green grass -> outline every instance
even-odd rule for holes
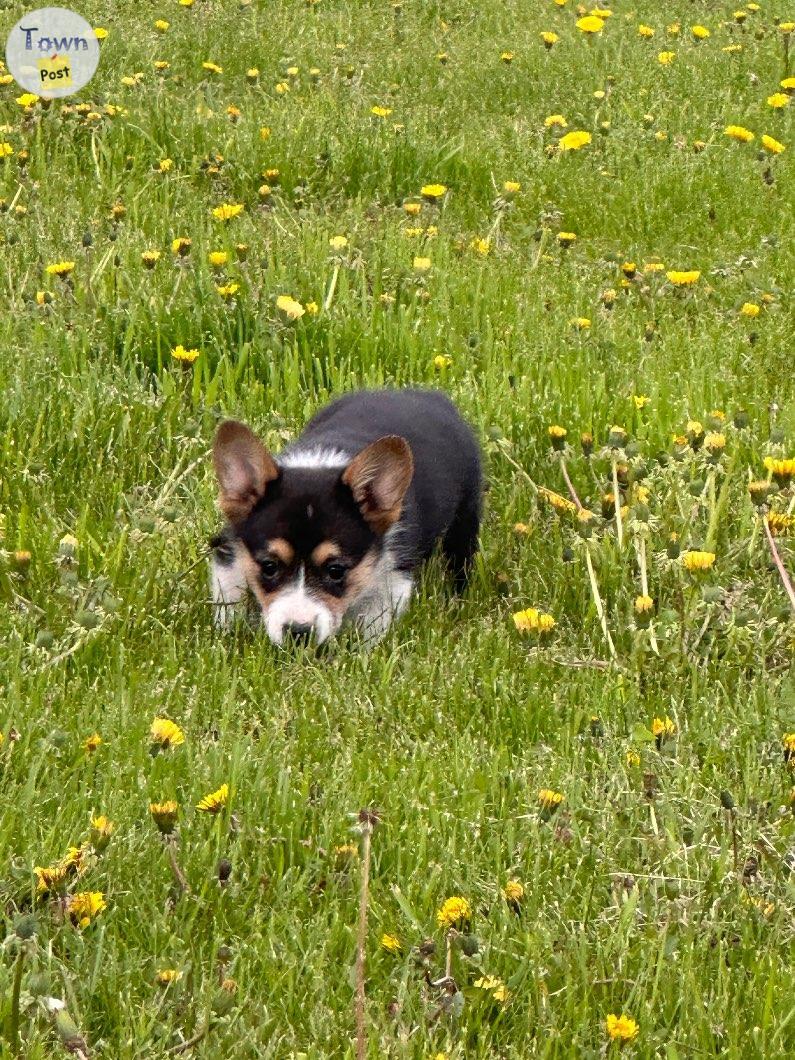
[[[356,814],[366,806],[383,813],[373,841],[367,952],[368,1056],[457,1058],[602,1055],[608,1012],[638,1020],[635,1056],[792,1056],[795,1045],[792,987],[795,823],[781,737],[795,730],[792,615],[747,491],[748,478],[766,477],[764,456],[795,456],[792,354],[792,105],[774,110],[764,102],[785,75],[784,4],[770,0],[737,27],[732,3],[618,3],[599,40],[576,31],[574,5],[406,1],[399,15],[388,2],[253,3],[85,2],[80,12],[109,31],[96,78],[70,105],[90,100],[98,118],[53,104],[23,113],[15,84],[0,88],[0,122],[15,154],[0,162],[2,260],[0,338],[0,909],[7,937],[0,963],[0,1056],[12,1055],[12,980],[22,954],[19,1055],[44,1059],[62,1049],[41,997],[62,998],[95,1057],[153,1059],[209,1027],[189,1055],[208,1057],[354,1056],[353,971],[360,861],[334,850],[357,839]],[[490,486],[479,563],[468,595],[454,599],[434,562],[409,613],[371,653],[346,636],[326,655],[279,653],[253,628],[217,634],[207,600],[206,540],[219,525],[209,452],[215,425],[227,414],[250,422],[276,451],[331,394],[377,383],[439,385],[451,393],[484,442]],[[630,439],[623,548],[601,513],[588,542],[538,498],[530,481],[567,492],[546,429],[557,422],[569,429],[566,465],[582,500],[598,514],[611,471],[608,428],[622,423]],[[97,813],[116,825],[110,842],[67,891],[102,891],[108,907],[83,931],[72,927],[57,898],[37,898],[34,867],[51,865],[85,839]],[[435,913],[449,895],[465,896],[473,908],[470,939],[452,950],[455,998],[430,984],[444,975],[446,940]],[[177,859],[190,890],[181,894],[147,804],[169,798],[181,804]],[[716,464],[671,437],[725,409],[726,450]],[[645,534],[658,654],[632,614],[641,583],[635,547]],[[558,113],[594,139],[579,152],[549,153],[545,116]],[[672,532],[682,547],[715,551],[715,569],[695,581],[667,553]],[[516,632],[511,613],[533,606],[555,616],[555,631],[543,644]],[[156,716],[172,718],[185,731],[184,745],[153,757],[148,728]],[[409,218],[402,205],[430,181],[450,187],[443,204]],[[683,293],[643,265],[654,259],[702,277]],[[589,549],[617,658],[610,657],[588,582]],[[322,308],[290,325],[275,308],[281,293]],[[231,788],[228,810],[212,819],[193,807],[224,782]],[[483,974],[501,977],[511,994],[505,1005],[473,985]],[[518,915],[501,895],[509,878],[526,888]],[[221,202],[244,203],[243,214],[223,224],[210,213]],[[542,787],[566,796],[549,819],[538,807]],[[722,134],[727,123],[748,126],[757,138],[745,146]],[[783,155],[759,159],[762,133],[788,145]],[[672,718],[677,735],[656,745],[653,718]],[[187,370],[170,356],[177,343],[202,352]],[[265,206],[259,192],[266,167],[281,171]],[[510,206],[494,206],[506,180],[522,183]],[[793,486],[774,495],[774,511],[793,512]],[[69,281],[46,275],[46,265],[74,260]],[[33,911],[37,935],[23,945],[15,933]],[[191,255],[177,265],[171,240],[190,237]],[[384,931],[401,937],[399,956],[379,948]],[[154,978],[167,967],[183,974],[167,991]],[[623,290],[620,264],[636,261],[639,275]],[[579,432],[595,435],[591,461],[579,454]],[[776,539],[792,577],[793,537]],[[213,271],[206,254],[224,248],[230,264]],[[335,259],[327,240],[341,233],[350,245]],[[687,27],[698,22],[713,35],[696,44]],[[755,320],[738,315],[745,301],[764,306]],[[548,29],[562,39],[547,52],[538,35]],[[20,15],[3,4],[1,35]],[[431,257],[431,272],[415,274],[413,257]],[[568,251],[557,246],[559,230],[578,235]],[[639,483],[649,488],[648,520],[638,502]],[[233,866],[227,886],[217,883],[222,858]],[[240,285],[225,303],[216,285]],[[163,252],[146,270],[142,251]],[[216,175],[201,164],[222,154]]]

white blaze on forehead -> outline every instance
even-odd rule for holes
[[[286,468],[321,469],[326,468],[344,468],[350,461],[350,456],[341,450],[325,447],[315,446],[306,448],[295,448],[281,455],[277,458],[279,466]]]
[[[265,624],[269,638],[279,646],[283,643],[287,626],[292,624],[312,626],[316,640],[319,644],[337,630],[339,621],[325,605],[307,590],[304,564],[299,567],[296,578],[275,593],[265,615]]]

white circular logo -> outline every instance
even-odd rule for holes
[[[99,60],[99,43],[92,27],[82,16],[65,8],[48,7],[32,11],[21,18],[11,30],[6,43],[6,64],[15,80],[28,92],[47,98],[56,98],[71,95],[85,86],[94,74]]]

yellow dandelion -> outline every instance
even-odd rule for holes
[[[62,278],[69,275],[74,269],[76,263],[73,261],[60,261],[46,266],[45,271],[48,275],[54,275]]]
[[[651,39],[655,34],[655,30],[647,25],[641,23],[638,27],[638,35],[646,39]]]
[[[658,61],[662,65],[671,65],[675,58],[676,53],[672,51],[662,51],[657,55]]]
[[[397,935],[388,933],[383,933],[380,940],[380,946],[387,952],[396,955],[402,951],[402,943]]]
[[[66,910],[73,923],[81,928],[89,926],[92,920],[102,912],[107,906],[102,892],[83,892],[72,895],[67,901]]]
[[[182,344],[178,344],[171,352],[172,357],[177,361],[190,364],[195,362],[200,355],[200,350],[195,348],[185,348]]]
[[[392,108],[377,105],[372,107],[370,113],[374,116],[380,118],[385,118],[392,114]]]
[[[226,221],[235,218],[244,210],[244,204],[236,204],[224,203],[212,209],[212,214],[215,219]]]
[[[583,33],[592,35],[601,32],[605,24],[604,20],[594,15],[587,15],[577,20],[576,27]]]
[[[433,202],[439,201],[444,197],[448,190],[446,186],[442,184],[425,184],[420,190],[420,194],[425,198]]]
[[[525,889],[523,884],[518,880],[513,879],[506,882],[503,890],[503,894],[506,900],[512,904],[517,904],[521,902],[525,895]]]
[[[554,114],[546,117],[544,121],[544,126],[547,128],[566,128],[568,124],[564,116],[560,114]]]
[[[195,808],[200,811],[215,815],[219,814],[226,806],[228,801],[229,791],[228,784],[224,783],[215,791],[210,793],[202,798]]]
[[[535,608],[528,608],[512,614],[512,619],[517,630],[522,633],[528,633],[546,634],[551,632],[556,624],[555,620],[551,615],[541,612]]]
[[[753,141],[754,137],[754,133],[744,127],[736,125],[729,125],[723,130],[725,135],[739,142],[747,143]]]
[[[748,302],[744,302],[739,311],[740,315],[750,318],[755,318],[759,315],[761,308],[759,304]]]
[[[764,458],[764,467],[769,472],[779,485],[784,486],[788,484],[795,476],[795,458],[789,458],[779,459],[768,456]]]
[[[211,61],[206,61],[202,63],[203,69],[211,73],[218,74],[224,73],[221,66]]]
[[[576,130],[566,134],[557,142],[562,151],[574,151],[588,145],[593,141],[590,133],[586,131]]]
[[[711,570],[714,565],[716,557],[714,553],[704,551],[692,550],[682,553],[682,561],[683,565],[688,572],[692,574],[701,573]]]
[[[569,323],[575,330],[586,331],[591,328],[591,322],[590,318],[580,317],[570,319]]]
[[[173,969],[165,969],[157,972],[155,978],[156,983],[161,986],[168,986],[179,981],[182,977],[183,973],[181,971],[171,968]]]
[[[187,237],[178,237],[173,240],[171,246],[172,251],[176,256],[184,257],[189,254],[192,246],[192,240]]]
[[[710,31],[702,25],[693,25],[691,29],[692,36],[697,40],[704,40],[710,37]]]
[[[305,312],[305,308],[300,302],[288,295],[279,295],[276,300],[276,308],[280,311],[291,321],[295,321],[301,318]]]
[[[453,896],[446,899],[437,912],[437,924],[444,929],[458,928],[466,925],[471,919],[472,913],[470,904],[466,898],[458,896]]]
[[[764,148],[769,152],[773,154],[780,154],[786,150],[785,145],[771,136],[766,134],[761,137],[761,142]]]
[[[767,105],[775,109],[779,109],[788,105],[790,101],[790,97],[784,93],[775,93],[766,98]]]
[[[538,793],[538,802],[543,810],[553,810],[559,807],[566,798],[563,794],[552,789],[542,788]]]
[[[39,101],[40,97],[32,93],[24,93],[14,100],[18,105],[24,108],[30,108],[36,105]]]
[[[95,752],[103,742],[102,738],[98,733],[94,733],[83,742],[83,748],[89,755]]]
[[[432,263],[429,257],[418,256],[413,259],[413,265],[414,271],[420,274],[425,274],[431,269]]]
[[[560,41],[559,35],[551,31],[545,31],[540,33],[540,37],[544,45],[548,48],[554,47],[553,46]]]
[[[229,259],[229,254],[225,251],[213,251],[208,254],[208,260],[211,266],[215,268],[221,268],[227,264]]]
[[[670,738],[676,734],[676,724],[666,715],[664,718],[654,717],[651,727],[651,730],[655,738],[661,739]]]
[[[155,718],[152,723],[150,729],[150,739],[152,744],[159,745],[162,749],[167,749],[179,746],[184,743],[184,733],[175,723],[165,718]]]
[[[605,1023],[607,1034],[611,1041],[626,1042],[631,1042],[635,1040],[639,1033],[639,1027],[635,1020],[628,1016],[623,1014],[619,1016],[611,1013],[607,1015]]]
[[[672,285],[679,287],[694,285],[699,279],[701,274],[699,270],[688,270],[684,271],[674,270],[670,270],[665,273],[668,280]]]
[[[230,283],[230,284],[218,286],[216,288],[217,293],[224,299],[233,299],[240,289],[240,285],[236,283]]]
[[[176,824],[178,813],[178,802],[170,800],[160,803],[149,803],[149,811],[159,831],[167,836],[172,833]]]

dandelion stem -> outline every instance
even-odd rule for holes
[[[19,1014],[21,987],[25,953],[23,945],[16,959],[14,974],[8,1028],[8,1037],[11,1054],[17,1056],[19,1049]]]
[[[611,462],[612,464],[612,479],[616,526],[617,540],[620,550],[623,546],[623,522],[621,512],[621,496],[619,491],[618,480],[617,462],[614,455]]]
[[[324,311],[326,311],[330,308],[334,295],[338,279],[340,268],[340,264],[336,262],[332,275],[328,290],[324,300],[323,307]]]
[[[365,951],[367,931],[371,846],[372,822],[365,816],[362,820],[362,869],[355,972],[356,991],[355,1002],[356,1037],[356,1052],[357,1060],[365,1060],[367,1053],[367,1043],[365,1019]]]
[[[763,525],[768,544],[773,560],[790,601],[793,610],[795,613],[795,589],[782,561],[769,525],[767,515],[762,516]]]
[[[445,973],[445,977],[448,981],[451,977],[452,969],[452,956],[453,950],[452,946],[454,933],[451,929],[447,934],[446,939],[446,952]]]
[[[589,547],[586,542],[585,551],[586,562],[591,590],[603,633],[607,643],[612,659],[616,660],[616,651],[607,624],[603,604],[599,591],[593,566]]]
[[[178,863],[176,857],[176,845],[172,836],[166,839],[166,849],[167,855],[172,872],[182,893],[185,894],[190,890],[187,880]]]
[[[583,506],[572,483],[568,473],[565,460],[561,454],[560,461],[561,470],[568,490],[575,504],[577,505],[578,509],[582,509]]]
[[[650,598],[648,580],[646,544],[645,537],[641,536],[637,539],[636,546],[637,554],[640,571],[641,585],[641,592],[645,596]],[[650,645],[655,654],[659,655],[659,651],[653,626],[649,627],[649,635]]]
[[[529,483],[537,493],[539,489],[537,484],[523,467],[507,452],[505,443],[498,443],[498,447],[503,456],[511,466],[515,468]]]

